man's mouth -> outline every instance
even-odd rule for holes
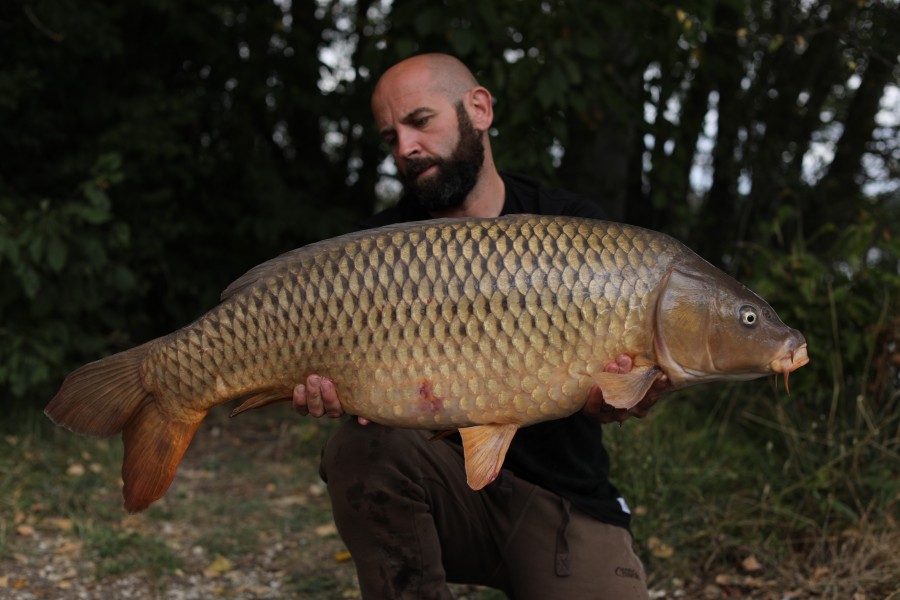
[[[437,170],[437,165],[431,165],[418,173],[415,178],[420,178],[424,176],[432,173],[432,172]]]
[[[429,161],[428,162],[414,163],[409,165],[407,171],[410,179],[415,180],[426,174],[431,174],[432,172],[437,170],[437,163]]]

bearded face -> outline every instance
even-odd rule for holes
[[[449,157],[433,157],[409,159],[403,177],[405,193],[429,212],[440,212],[459,207],[474,187],[478,179],[485,158],[484,147],[480,132],[473,126],[461,101],[456,106],[458,121],[458,144]],[[437,167],[433,173],[424,177],[418,176],[432,166]]]

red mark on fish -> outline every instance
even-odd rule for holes
[[[441,412],[442,408],[442,399],[434,394],[432,381],[424,380],[419,384],[419,396],[423,401],[422,406],[434,414]]]

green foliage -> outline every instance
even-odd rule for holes
[[[898,215],[886,202],[866,201],[856,220],[841,227],[828,223],[805,239],[797,234],[781,252],[757,247],[748,259],[749,280],[781,310],[782,317],[805,333],[810,345],[811,363],[790,378],[791,400],[757,407],[751,418],[756,423],[773,429],[781,438],[780,443],[789,458],[784,467],[792,481],[776,498],[786,506],[803,507],[802,514],[820,516],[819,524],[830,518],[855,522],[876,521],[896,508],[900,481],[890,475],[900,466],[900,373],[897,360],[900,337],[900,241],[893,234],[900,225]],[[776,220],[764,227],[774,240],[786,240],[785,229],[798,226],[799,214],[784,208]]]
[[[837,396],[849,400],[861,396],[884,403],[896,392],[896,372],[888,372],[892,354],[896,352],[895,341],[896,316],[900,305],[900,241],[894,234],[900,224],[900,218],[888,203],[868,201],[860,207],[856,220],[842,225],[827,223],[807,237],[801,234],[803,216],[789,206],[782,207],[774,220],[761,226],[760,239],[770,241],[747,246],[744,259],[745,280],[779,309],[783,318],[805,333],[810,341],[811,356],[821,357],[811,363],[809,376],[802,378],[799,389],[811,395]],[[823,382],[835,383],[835,389],[823,386]]]
[[[129,226],[113,218],[107,190],[122,181],[120,156],[110,154],[99,157],[87,180],[77,186],[70,196],[60,200],[44,198],[25,203],[8,197],[0,199],[0,266],[7,274],[4,292],[0,297],[0,312],[5,316],[0,331],[0,386],[8,386],[14,395],[21,396],[60,374],[72,358],[73,348],[80,355],[104,351],[111,323],[102,320],[103,299],[113,294],[121,299],[134,301],[139,293],[135,275],[128,267],[114,259],[130,245]]]

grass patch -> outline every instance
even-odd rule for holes
[[[674,579],[711,579],[724,572],[741,571],[743,562],[752,556],[770,574],[792,563],[796,572],[804,574],[845,572],[849,561],[857,565],[859,580],[875,577],[886,588],[900,582],[900,575],[889,576],[883,566],[891,562],[895,573],[900,574],[900,561],[885,551],[860,561],[862,546],[852,546],[851,539],[869,539],[873,548],[884,548],[884,538],[899,539],[895,519],[900,503],[897,415],[881,415],[881,427],[875,430],[833,420],[804,408],[801,398],[712,395],[707,388],[666,399],[647,419],[604,428],[613,466],[612,477],[634,509],[633,529],[652,582],[659,586]]]
[[[214,498],[200,510],[195,506],[189,506],[189,513],[196,515],[196,519],[202,519],[205,525],[195,540],[195,544],[205,549],[208,554],[214,555],[233,556],[253,552],[257,550],[266,532],[278,528],[279,520],[268,511],[268,507],[263,501],[243,502],[236,507],[234,501],[226,498]]]
[[[123,510],[120,474],[123,449],[119,437],[100,440],[75,435],[50,423],[37,410],[15,423],[4,421],[0,435],[0,582],[13,582],[51,599],[59,577],[76,577],[93,598],[116,598],[115,581],[136,577],[159,589],[181,586],[205,596],[248,597],[281,582],[287,585],[292,568],[310,579],[331,579],[340,590],[351,589],[352,568],[333,559],[343,546],[337,536],[325,538],[315,532],[332,521],[327,497],[317,475],[319,447],[331,430],[295,416],[289,411],[269,410],[232,420],[215,412],[200,428],[167,495],[141,514],[129,515]],[[315,557],[312,569],[304,565],[310,555]],[[105,595],[99,591],[105,586],[111,589]],[[218,556],[228,560],[214,564]]]
[[[122,516],[109,501],[119,492],[119,472],[121,461],[121,443],[117,440],[100,440],[80,437],[54,430],[50,426],[38,427],[28,423],[20,434],[6,433],[0,437],[0,522],[16,525],[50,516],[77,520],[87,515],[91,521],[112,522]],[[9,550],[10,527],[0,529],[0,554]]]
[[[89,528],[81,535],[86,548],[97,556],[95,576],[100,578],[142,571],[155,578],[172,573],[182,567],[182,561],[162,538],[131,531],[123,531],[103,525]]]
[[[317,599],[326,599],[340,597],[340,593],[342,589],[341,583],[328,574],[311,576],[302,572],[295,572],[291,577],[288,586],[288,590],[292,592],[295,597],[308,598],[312,600]]]

